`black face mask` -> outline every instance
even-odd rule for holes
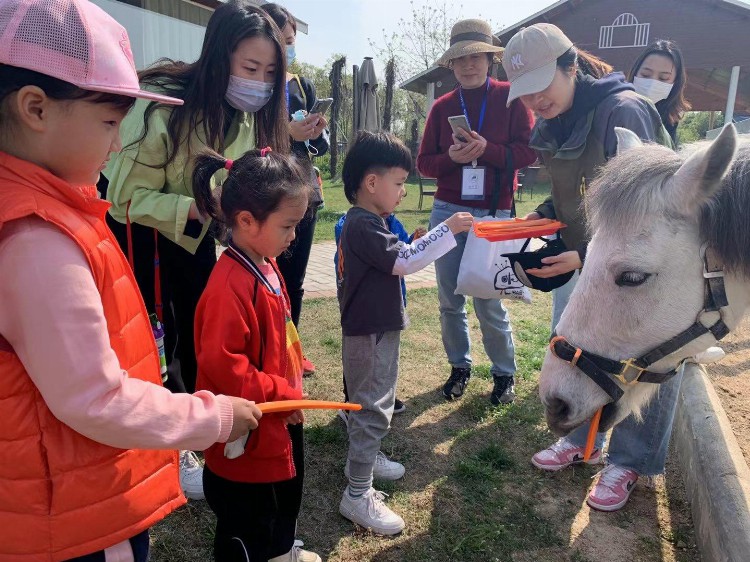
[[[572,271],[549,278],[542,278],[526,273],[525,269],[540,268],[545,265],[540,261],[544,258],[558,255],[563,252],[568,251],[561,239],[556,239],[547,241],[544,247],[532,252],[524,252],[531,239],[528,239],[520,251],[522,252],[502,254],[503,256],[508,258],[515,274],[518,280],[525,285],[531,288],[545,292],[549,292],[567,283],[573,276],[574,272]]]

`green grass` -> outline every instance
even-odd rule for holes
[[[436,289],[410,290],[408,311],[412,325],[402,333],[400,372],[397,394],[407,404],[407,411],[393,418],[391,432],[382,443],[382,451],[407,466],[406,477],[396,482],[376,482],[377,488],[389,494],[388,504],[406,520],[406,531],[394,538],[377,537],[353,525],[338,514],[338,506],[346,481],[343,475],[347,446],[346,428],[332,411],[311,411],[306,419],[305,492],[297,536],[309,547],[330,562],[359,561],[394,562],[451,561],[554,562],[626,561],[697,562],[696,549],[679,547],[694,544],[687,505],[679,498],[679,481],[661,492],[637,487],[628,506],[627,517],[591,512],[581,504],[596,468],[588,466],[552,474],[534,469],[528,458],[555,438],[547,430],[538,396],[538,371],[544,356],[549,329],[551,300],[549,294],[535,293],[532,305],[509,302],[518,366],[515,404],[494,408],[487,398],[492,387],[488,359],[482,348],[478,320],[469,307],[468,323],[471,332],[475,373],[461,401],[445,402],[439,391],[449,371],[442,348]],[[318,372],[304,383],[312,399],[340,399],[342,391],[340,332],[338,309],[334,299],[305,300],[301,328],[306,353],[316,364]],[[205,502],[193,502],[153,528],[153,562],[202,562],[211,559],[214,518]],[[632,550],[621,550],[621,544],[632,545]],[[620,546],[611,542],[621,536]]]
[[[345,196],[342,183],[325,180],[324,189],[325,207],[318,212],[318,222],[316,228],[314,242],[334,240],[334,226],[342,214],[346,213],[350,206]],[[418,210],[419,194],[419,185],[411,180],[407,185],[407,195],[399,206],[396,212],[398,218],[404,225],[407,231],[411,233],[419,226],[427,227],[432,206],[433,197],[424,197],[422,210]],[[549,184],[541,184],[534,187],[533,199],[525,194],[522,202],[517,202],[517,216],[523,216],[536,208],[549,194]]]

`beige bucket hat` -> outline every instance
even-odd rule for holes
[[[450,46],[436,63],[441,66],[448,66],[451,60],[467,55],[479,53],[492,53],[497,54],[503,51],[500,41],[493,35],[489,24],[482,19],[468,19],[459,21],[453,26],[451,31]],[[494,62],[499,62],[499,58],[496,54]]]

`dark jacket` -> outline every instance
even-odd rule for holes
[[[535,210],[545,218],[556,218],[568,226],[560,232],[567,249],[578,249],[583,260],[588,240],[585,211],[581,204],[587,188],[601,166],[617,153],[617,140],[614,127],[627,128],[644,140],[672,147],[672,143],[653,104],[647,99],[637,94],[621,73],[614,73],[597,80],[579,74],[573,108],[553,120],[538,119],[532,132],[530,146],[538,152],[542,161],[550,171],[552,195]]]
[[[297,76],[287,82],[289,97],[289,111],[290,119],[292,114],[301,109],[309,112],[317,100],[315,88],[312,82],[304,77]],[[329,132],[326,128],[318,138],[309,140],[309,144],[318,152],[312,155],[304,141],[291,140],[291,151],[304,162],[310,162],[314,157],[324,155],[329,149]],[[311,183],[315,190],[316,198],[313,203],[322,203],[322,194],[315,173],[310,168]]]

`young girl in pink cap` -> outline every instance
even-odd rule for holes
[[[109,205],[97,197],[95,184],[111,153],[120,150],[119,124],[137,97],[178,105],[181,101],[140,90],[126,31],[99,8],[86,0],[5,0],[0,14],[0,296],[0,457],[11,461],[0,464],[0,560],[18,562],[119,560],[143,562],[148,558],[148,528],[186,501],[179,488],[176,451],[166,449],[204,449],[216,442],[232,441],[257,426],[261,414],[252,402],[202,391],[194,394],[172,394],[161,386],[159,358],[148,317],[129,266],[103,219]]]

